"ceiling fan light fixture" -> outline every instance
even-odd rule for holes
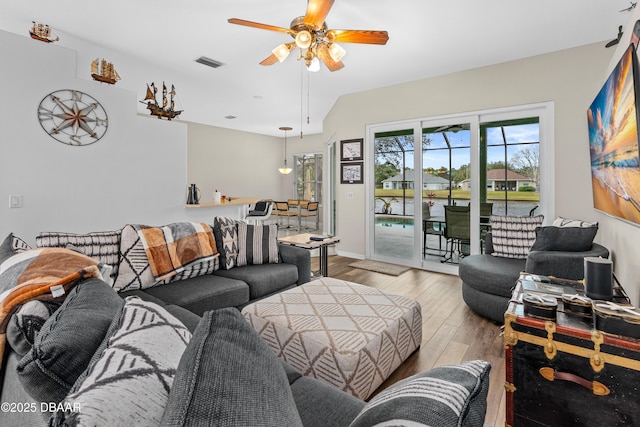
[[[334,62],[340,62],[346,53],[346,50],[336,43],[330,43],[328,49],[329,53]]]
[[[299,48],[304,49],[308,48],[311,45],[312,41],[312,36],[310,32],[306,30],[302,30],[297,33],[295,39],[296,44]]]
[[[308,66],[307,67],[308,71],[313,72],[318,72],[320,69],[320,62],[318,58],[316,57],[314,57],[310,62]]]
[[[290,53],[290,49],[288,45],[286,44],[281,44],[271,51],[275,55],[279,62],[283,62],[288,56]]]

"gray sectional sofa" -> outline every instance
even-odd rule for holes
[[[131,257],[125,261],[132,242],[118,243],[121,249],[115,278],[98,258],[113,260],[104,248],[112,233],[93,233],[91,237],[44,232],[37,241],[55,248],[21,252],[26,245],[10,234],[0,246],[0,292],[4,291],[2,326],[6,343],[2,364],[0,425],[15,426],[114,426],[118,425],[163,426],[366,426],[382,423],[483,426],[491,365],[481,360],[437,368],[404,380],[366,403],[322,381],[302,375],[277,357],[246,321],[236,307],[309,280],[309,251],[288,246],[278,247],[278,263],[231,266],[201,275],[194,271],[181,271],[182,279],[144,287],[144,268]],[[42,284],[22,283],[32,268],[47,277]],[[117,273],[126,276],[128,285],[116,292]],[[51,257],[60,268],[47,270],[46,257]],[[227,251],[222,247],[221,264],[229,260]],[[212,265],[199,265],[195,270],[208,271]],[[444,395],[441,391],[449,384],[453,391]],[[20,301],[11,308],[9,301]]]

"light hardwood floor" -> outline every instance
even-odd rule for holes
[[[505,365],[503,343],[500,327],[494,323],[476,314],[465,305],[462,299],[460,277],[412,269],[398,276],[394,276],[348,267],[355,259],[332,255],[329,259],[329,276],[370,286],[416,299],[422,305],[423,327],[423,337],[421,347],[402,364],[376,392],[380,391],[398,381],[416,373],[428,370],[433,367],[456,363],[468,360],[482,359],[491,363],[490,385],[487,403],[486,423],[497,427],[505,425],[505,393],[504,389],[505,375]],[[315,256],[312,260],[312,269],[317,269],[319,259]]]

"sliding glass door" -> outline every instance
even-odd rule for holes
[[[368,127],[367,140],[370,156],[366,163],[373,166],[367,169],[368,183],[367,258],[424,268],[429,270],[455,273],[461,257],[482,252],[484,238],[491,229],[490,216],[494,214],[523,216],[541,214],[553,218],[553,133],[552,128],[553,104],[540,104],[535,106]],[[463,212],[462,229],[456,224],[448,224],[445,210]]]
[[[374,133],[373,145],[374,168],[373,195],[373,252],[377,257],[386,258],[392,258],[413,259],[415,250],[414,215],[416,181],[415,176],[415,142],[414,129],[409,128]]]

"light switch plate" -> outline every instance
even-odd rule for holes
[[[23,196],[21,195],[10,195],[10,202],[9,207],[12,208],[22,208],[23,204]]]

